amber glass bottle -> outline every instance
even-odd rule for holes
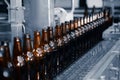
[[[14,74],[14,79],[17,80],[27,80],[27,76],[26,78],[27,74],[25,61],[23,55],[21,44],[20,38],[19,37],[15,37],[14,40],[13,53],[13,57],[12,62],[13,60]]]
[[[50,57],[52,49],[51,48],[49,45],[49,43],[48,32],[46,28],[45,28],[43,29],[42,30],[42,44],[44,53],[42,54],[46,55],[44,57],[44,61],[43,59],[44,63],[43,75],[45,79],[46,80],[50,80],[51,78],[50,71],[51,65],[51,61],[48,61],[51,59],[51,55]]]
[[[61,33],[61,29],[60,25],[56,25],[55,30],[55,38],[57,46],[57,74],[59,74],[62,70],[62,57],[63,57],[61,53],[63,52],[63,42]]]
[[[75,42],[76,35],[75,37],[75,32],[74,28],[75,30],[74,23],[71,19],[70,23],[69,28],[70,26],[70,32],[71,40],[70,41],[71,45],[70,43],[71,48],[72,52],[71,50],[72,54],[71,52],[72,59],[72,63],[74,61],[76,56],[75,57],[76,52],[75,47],[76,49]]]
[[[33,53],[35,57],[35,75],[34,73],[35,77],[35,80],[43,80],[42,74],[43,76],[42,71],[44,69],[43,66],[44,68],[43,59],[43,47],[41,45],[41,41],[40,32],[38,31],[34,31],[34,40],[33,44],[34,48],[33,46],[34,50],[33,48]]]
[[[66,32],[67,42],[68,48],[68,52],[67,57],[68,55],[67,60],[67,65],[70,65],[72,60],[72,58],[71,57],[73,56],[71,56],[72,52],[71,39],[70,32],[70,28],[69,24],[70,26],[69,22],[65,22]]]
[[[85,51],[86,45],[86,28],[84,27],[86,27],[84,22],[84,18],[81,18],[81,24],[82,36],[82,53],[85,53],[86,49]]]
[[[27,75],[26,78],[27,76],[29,80],[31,80],[35,79],[35,74],[34,76],[35,72],[35,63],[34,56],[32,51],[33,49],[32,48],[31,39],[29,34],[25,34],[24,37],[24,45],[23,43],[24,54],[23,52],[25,59],[26,63],[27,67],[26,65],[27,69]]]
[[[12,74],[13,70],[12,62],[11,58],[10,53],[9,45],[7,41],[4,41],[4,45],[3,43],[4,49],[4,63],[3,67],[4,65],[3,70],[3,79],[1,80],[13,80],[13,74],[12,76],[13,72]]]
[[[13,80],[12,70],[13,72],[12,67],[12,66],[10,54],[8,44],[7,42],[4,42],[3,46],[0,46],[0,79],[3,80]]]
[[[79,34],[78,41],[78,45],[79,51],[78,49],[79,52],[78,53],[80,57],[82,53],[82,43],[83,45],[82,38],[82,33],[81,22],[81,18],[78,18],[77,22],[78,20],[78,30]]]
[[[75,58],[78,59],[79,57],[79,44],[80,46],[79,36],[80,36],[78,28],[78,18],[75,18],[74,21],[75,34],[75,38],[76,36],[75,41],[75,45],[76,49],[75,52],[76,50]]]
[[[53,31],[53,27],[48,27],[47,31],[48,31],[49,47],[50,45],[51,51],[49,57],[49,61],[51,65],[49,69],[49,74],[52,74],[50,75],[52,79],[54,77],[58,74],[56,74],[57,66],[57,52],[55,40]]]
[[[66,25],[67,24],[63,23],[61,25],[61,34],[62,32],[61,36],[62,34],[63,44],[63,55],[62,53],[63,58],[62,61],[63,59],[62,63],[63,61],[62,65],[64,70],[68,65],[67,63],[68,61],[68,53],[69,55],[68,50],[69,50],[68,46],[68,42],[66,29]]]

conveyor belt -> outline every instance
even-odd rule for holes
[[[97,65],[98,61],[100,61],[105,54],[111,49],[116,42],[117,41],[104,40],[102,41],[93,48],[83,56],[74,63],[67,69],[61,74],[54,79],[57,80],[83,80],[83,79],[85,76],[95,65],[96,63]]]
[[[117,66],[115,65],[117,67],[113,67],[114,64],[113,63],[118,63],[118,60],[117,62],[113,59],[117,58],[116,59],[118,58],[116,57],[120,55],[120,45],[119,47],[120,43],[120,40],[118,40],[114,46],[113,46],[111,50],[110,49],[108,53],[107,51],[107,54],[95,65],[91,71],[87,74],[83,80],[94,80],[92,79],[96,80],[100,80],[98,79],[102,80],[100,79],[103,73],[108,72],[110,71],[109,67],[110,69],[110,64],[112,67],[111,68],[117,69],[118,68],[119,70],[118,64]],[[107,76],[111,74],[110,73],[106,73],[105,75],[104,73],[104,76],[107,75]],[[108,79],[104,77],[106,79],[104,80],[110,80],[112,79]],[[104,71],[107,69],[109,69],[108,71]],[[111,77],[114,75],[109,76]],[[118,80],[120,79],[115,79]]]

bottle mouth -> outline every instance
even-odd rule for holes
[[[8,45],[7,41],[4,41],[4,46],[7,46]]]
[[[43,32],[47,32],[47,28],[45,26],[42,30]]]
[[[2,46],[0,46],[0,51],[4,51],[4,47]]]
[[[19,37],[15,37],[15,41],[19,42],[20,40],[20,38]]]
[[[34,30],[34,35],[40,35],[40,33],[37,29],[35,32]]]
[[[38,32],[35,34],[40,35],[40,33]]]
[[[49,31],[53,30],[53,27],[48,27],[48,30],[51,30]]]
[[[30,34],[27,33],[25,36],[26,38],[30,38]]]

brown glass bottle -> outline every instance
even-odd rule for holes
[[[4,49],[4,61],[3,74],[4,79],[1,80],[13,80],[13,74],[12,76],[13,72],[12,74],[13,70],[12,61],[11,62],[10,52],[9,45],[7,41],[4,41],[4,45],[3,43]]]
[[[64,69],[68,67],[68,62],[69,62],[68,58],[69,54],[69,43],[67,42],[69,42],[67,38],[66,24],[67,23],[62,23],[61,26],[62,35],[63,39],[63,55],[62,53],[63,57],[63,65],[62,63],[63,69]]]
[[[67,42],[68,46],[68,52],[67,57],[68,55],[67,60],[68,58],[67,63],[67,65],[70,65],[72,61],[72,57],[71,59],[72,55],[71,57],[72,51],[72,47],[74,46],[71,46],[71,42],[70,29],[70,25],[69,27],[70,23],[69,22],[65,22],[66,32],[67,41],[68,43]]]
[[[50,54],[48,59],[50,64],[51,64],[51,65],[49,69],[49,74],[52,74],[50,75],[52,79],[54,77],[58,74],[56,74],[57,66],[57,50],[55,40],[53,31],[53,27],[48,27],[47,32],[48,30],[48,33],[49,45],[52,50],[51,51],[49,54]]]
[[[34,76],[35,72],[35,63],[34,56],[32,51],[33,49],[32,48],[31,39],[29,34],[25,34],[24,37],[24,45],[23,43],[24,54],[23,52],[26,63],[27,70],[27,74],[26,78],[27,76],[29,80],[31,80],[35,79],[35,74]]]
[[[11,62],[11,58],[10,53],[9,45],[7,41],[4,41],[4,46],[3,44],[5,51],[5,62]]]
[[[85,27],[85,37],[86,35],[85,42],[85,50],[87,51],[89,48],[90,36],[91,36],[90,27],[91,27],[89,21],[89,14],[86,18],[86,24],[84,25]]]
[[[35,66],[36,71],[35,69],[35,75],[34,73],[35,77],[35,80],[43,80],[42,74],[42,70],[44,66],[43,61],[43,47],[41,45],[41,41],[40,32],[36,31],[34,31],[34,40],[33,44],[34,48],[33,46],[34,50],[33,48],[33,53],[35,57],[35,64],[36,68]]]
[[[82,28],[83,24],[80,17],[79,19],[78,17],[78,29],[79,35],[78,40],[79,46],[78,44],[79,50],[78,55],[81,56],[81,55],[83,52],[82,53],[83,49],[82,51],[83,43],[83,37]]]
[[[19,37],[15,37],[14,39],[13,52],[13,57],[12,62],[13,60],[14,74],[14,79],[17,80],[27,80],[27,76],[26,78],[27,74],[25,61],[23,55],[21,44],[20,38]]]
[[[75,58],[78,59],[79,57],[79,48],[80,50],[79,45],[80,45],[79,36],[80,36],[78,28],[78,18],[75,18],[74,21],[75,34],[75,38],[76,36],[75,41],[75,46],[76,50],[74,51],[76,51]]]
[[[76,49],[75,51],[76,47],[75,42],[76,35],[75,37],[75,32],[74,21],[71,20],[70,23],[69,28],[70,26],[70,31],[71,41],[70,39],[71,50],[72,54],[71,52],[72,60],[71,58],[72,62],[75,60]]]
[[[87,16],[87,20],[86,29],[87,34],[86,32],[86,40],[87,38],[86,43],[87,41],[86,45],[86,49],[89,50],[90,48],[90,40],[92,35],[90,34],[92,33],[91,29],[90,16]]]
[[[81,25],[82,37],[82,53],[85,53],[86,49],[85,51],[86,47],[86,26],[84,21],[86,21],[84,19],[86,18],[81,18]]]
[[[61,33],[61,29],[60,25],[56,25],[55,30],[55,38],[57,46],[57,74],[59,74],[62,70],[62,57],[63,57],[61,53],[63,52],[63,42]]]
[[[42,30],[42,39],[41,43],[42,41],[43,51],[43,55],[45,55],[44,58],[43,62],[44,60],[44,65],[43,76],[45,80],[50,80],[50,76],[51,77],[49,73],[49,69],[51,68],[51,64],[50,63],[52,62],[48,61],[52,58],[50,57],[52,49],[51,48],[49,45],[49,43],[48,32],[46,28],[45,28],[43,29]]]

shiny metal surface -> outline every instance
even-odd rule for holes
[[[91,71],[87,74],[83,80],[104,80],[102,79],[107,80],[119,80],[119,75],[120,77],[119,71],[120,66],[119,63],[120,58],[119,60],[120,56],[120,45],[119,47],[120,43],[120,40],[118,40],[114,46],[113,46],[111,50],[109,50],[105,56],[95,65]],[[112,79],[115,78],[117,79]]]
[[[109,51],[115,43],[115,41],[111,41],[107,40],[109,41],[103,41],[98,44],[92,49],[83,56],[77,61],[73,64],[65,71],[61,74],[62,75],[57,76],[55,80],[63,80],[61,79],[66,80],[83,80],[83,79],[87,74],[98,62],[99,61],[101,60],[103,56],[108,52],[106,51]]]

